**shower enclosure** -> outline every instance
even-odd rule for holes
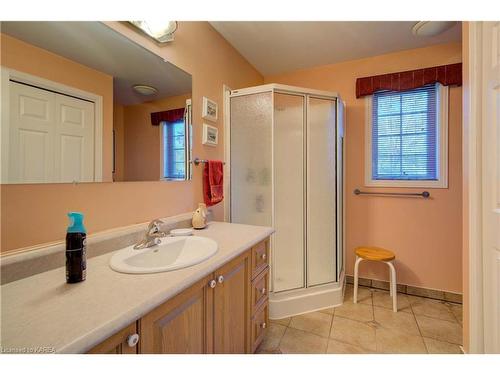
[[[259,86],[231,91],[229,96],[230,106],[230,124],[229,128],[230,146],[230,202],[229,213],[231,222],[237,223],[272,226],[276,231],[271,240],[271,272],[270,317],[275,319],[341,304],[344,284],[343,175],[343,104],[337,93],[274,84]]]

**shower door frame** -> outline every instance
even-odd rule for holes
[[[335,210],[336,221],[335,228],[336,237],[335,246],[336,270],[334,280],[309,286],[307,274],[307,227],[308,223],[307,206],[307,170],[308,156],[307,139],[309,97],[326,99],[335,101],[335,173],[337,177],[337,139],[340,119],[339,112],[339,105],[344,105],[338,92],[333,92],[279,84],[267,84],[240,89],[230,90],[225,84],[223,88],[224,108],[224,138],[225,142],[224,157],[231,170],[231,139],[230,102],[231,98],[269,92],[271,93],[271,145],[272,149],[271,158],[272,177],[271,186],[272,192],[271,215],[271,221],[273,228],[275,224],[275,199],[274,138],[274,127],[275,123],[274,112],[274,93],[280,93],[304,97],[303,126],[303,152],[304,156],[303,167],[304,180],[303,185],[303,213],[304,217],[303,228],[303,287],[274,292],[273,266],[270,267],[270,291],[276,293],[285,293],[337,283],[342,280],[341,273],[345,271],[345,254],[342,255],[342,263],[339,270],[338,243],[338,222],[339,218],[337,205],[338,201],[338,194],[337,178],[335,184],[336,205]],[[225,179],[224,189],[227,193],[225,201],[224,214],[225,221],[231,222],[231,176],[229,171],[229,178]],[[344,219],[345,205],[345,198],[342,197],[342,229],[342,238],[343,242],[341,251],[345,252],[345,223]],[[342,166],[342,185],[345,185],[344,176],[345,178],[344,166]],[[271,250],[275,245],[271,235],[270,244]],[[274,250],[270,261],[274,264]]]

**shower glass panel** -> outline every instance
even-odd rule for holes
[[[272,95],[271,91],[230,98],[231,132],[230,136],[231,148],[231,204],[231,222],[257,225],[272,226]]]
[[[305,96],[280,93],[276,93],[274,97],[274,190],[275,212],[274,226],[276,230],[273,241],[273,277],[274,281],[273,290],[275,292],[305,287],[304,264],[305,260],[304,225],[305,220],[304,213],[304,167],[305,155],[304,150]]]
[[[307,285],[312,286],[337,281],[336,269],[337,271],[336,246],[337,241],[336,202],[336,104],[335,100],[309,96],[307,111],[308,115],[307,128],[308,135],[307,180],[308,197],[307,206]]]

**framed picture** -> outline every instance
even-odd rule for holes
[[[218,130],[216,127],[208,125],[209,124],[203,124],[203,131],[202,144],[215,147],[218,143]]]
[[[203,97],[202,118],[213,122],[217,121],[218,115],[218,107],[217,103],[211,100],[206,97]]]

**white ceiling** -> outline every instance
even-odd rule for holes
[[[6,34],[107,74],[113,76],[114,94],[114,101],[123,105],[129,105],[171,96],[191,93],[191,75],[171,64],[103,24],[99,22],[1,22],[1,31]],[[136,84],[143,84],[155,87],[158,91],[154,96],[143,96],[136,93],[131,87]]]
[[[329,64],[409,49],[450,42],[457,42],[461,40],[461,26],[459,22],[452,28],[437,37],[417,37],[412,34],[411,29],[416,22],[396,22],[392,21],[378,22],[294,22],[290,21],[276,22],[225,22],[210,22],[213,27],[248,60],[259,72],[265,76],[321,65]]]

